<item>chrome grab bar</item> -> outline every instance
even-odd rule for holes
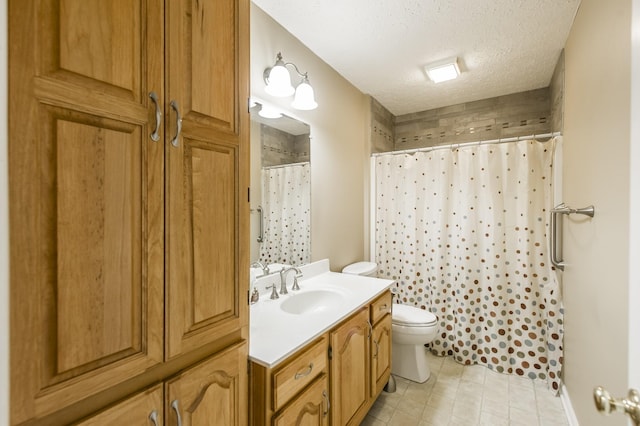
[[[579,209],[573,209],[563,203],[556,205],[551,211],[550,220],[550,256],[552,264],[558,269],[564,270],[565,264],[563,259],[558,259],[558,252],[562,253],[562,239],[558,240],[558,235],[562,236],[562,220],[558,220],[556,216],[560,214],[562,215],[579,214],[594,217],[595,210],[593,205]]]
[[[259,234],[257,238],[257,242],[262,243],[264,240],[264,219],[263,208],[259,205],[256,209],[259,215]]]

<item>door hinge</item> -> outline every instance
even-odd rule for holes
[[[251,371],[251,361],[249,360],[247,360],[247,374],[250,375]]]
[[[331,360],[332,360],[332,348],[333,347],[329,346],[328,351],[328,359]]]
[[[250,202],[250,187],[248,187],[247,190],[247,202]]]

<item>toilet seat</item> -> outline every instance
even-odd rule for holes
[[[392,311],[392,323],[406,327],[422,327],[437,325],[437,316],[425,310],[411,306],[399,304],[394,304]]]

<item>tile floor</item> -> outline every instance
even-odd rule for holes
[[[556,426],[568,424],[560,398],[553,396],[544,383],[535,382],[529,379],[497,373],[483,366],[464,366],[448,358],[442,358],[429,354],[429,360],[432,373],[430,379],[421,385],[396,376],[396,393],[382,392],[361,425],[368,426],[396,425],[401,426],[444,426],[448,425],[463,426],[479,425],[496,426],[504,425],[523,426]]]

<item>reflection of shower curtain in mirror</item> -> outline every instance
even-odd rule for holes
[[[310,262],[310,164],[306,162],[283,166],[267,167],[262,169],[262,203],[264,218],[264,241],[260,246],[260,261],[267,264],[276,263],[299,265]]]

